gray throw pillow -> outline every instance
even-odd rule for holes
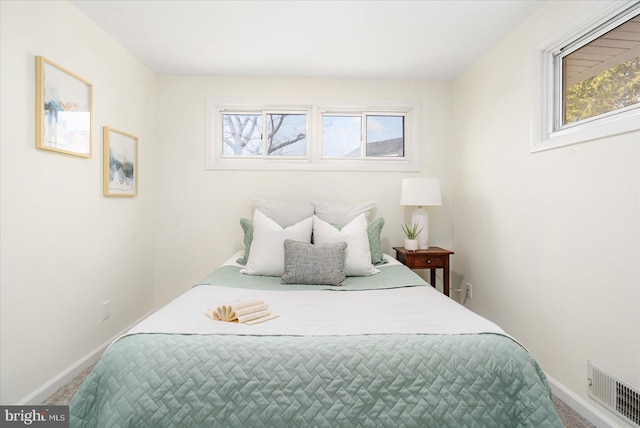
[[[280,280],[282,284],[334,285],[341,285],[345,278],[344,266],[345,262],[345,251],[347,246],[346,242],[314,245],[287,239],[284,243],[285,258],[284,269],[284,273]]]

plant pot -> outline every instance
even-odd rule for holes
[[[405,239],[405,244],[404,246],[407,251],[416,251],[418,248],[418,240],[416,239]]]

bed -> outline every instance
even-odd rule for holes
[[[543,372],[527,350],[496,325],[436,291],[419,276],[388,255],[382,253],[372,275],[344,275],[345,265],[334,271],[343,275],[335,284],[306,284],[300,280],[284,281],[290,264],[289,245],[297,242],[285,238],[284,276],[246,274],[251,264],[243,256],[260,253],[260,221],[254,215],[255,237],[252,248],[233,256],[195,286],[147,318],[109,346],[70,403],[71,427],[359,427],[562,427],[551,400],[550,390]],[[203,314],[210,308],[236,300],[263,299],[277,318],[254,325],[214,321]],[[331,270],[326,260],[310,263],[308,267],[325,274]],[[310,252],[324,246],[303,243]],[[312,229],[315,237],[322,239],[321,229]],[[373,252],[374,243],[366,246],[370,258]],[[351,241],[352,256],[359,245]],[[346,251],[343,245],[334,251]]]

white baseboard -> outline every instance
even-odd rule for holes
[[[555,395],[570,407],[587,420],[598,428],[618,428],[623,426],[615,422],[587,401],[573,392],[549,375],[545,373],[546,376],[553,394]]]
[[[69,382],[87,368],[96,363],[109,345],[132,327],[155,311],[150,311],[132,324],[87,354],[75,363],[57,375],[16,403],[18,405],[38,405],[45,401],[49,396],[57,391],[61,387]]]

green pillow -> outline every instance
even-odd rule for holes
[[[243,257],[236,260],[236,262],[242,265],[246,265],[249,256],[250,248],[252,243],[253,237],[253,221],[245,218],[241,218],[240,223],[244,233],[244,241],[245,249]]]
[[[367,231],[370,248],[372,264],[377,265],[384,264],[388,262],[383,255],[381,240],[381,232],[385,222],[384,218],[379,218],[368,224]],[[339,230],[340,230],[345,226],[343,225],[331,224]]]
[[[387,263],[387,261],[383,255],[381,240],[381,232],[385,222],[384,218],[379,218],[368,224],[367,233],[368,233],[371,255],[371,260],[372,264],[377,265]]]

